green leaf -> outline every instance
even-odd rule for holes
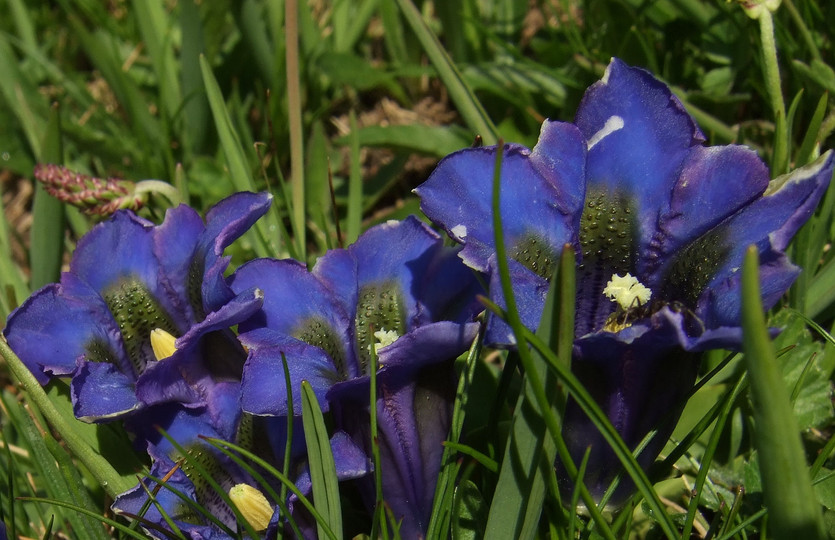
[[[417,124],[410,125],[371,126],[358,129],[356,133],[359,144],[364,147],[370,146],[391,148],[413,152],[417,152],[440,158],[458,150],[470,146],[473,142],[466,131],[459,127],[451,126],[428,126]],[[353,139],[352,135],[347,135],[336,139],[337,144],[348,144]]]
[[[225,154],[230,174],[234,187],[239,191],[258,191],[245,154],[230,115],[227,109],[219,86],[205,57],[200,56],[200,65],[206,92],[218,135]],[[256,223],[255,228],[258,233],[258,241],[254,242],[254,248],[258,256],[266,257],[279,252],[277,233],[278,228],[274,225],[275,219],[275,208],[264,217]]]
[[[458,69],[436,37],[432,32],[411,0],[396,0],[404,17],[411,27],[421,44],[461,115],[467,124],[476,134],[481,136],[486,144],[495,144],[498,138],[497,130],[479,101],[464,80]]]
[[[486,521],[487,507],[477,486],[471,480],[465,480],[460,483],[455,492],[452,515],[452,539],[475,540],[484,537],[484,525]]]
[[[316,397],[310,385],[306,380],[301,383],[303,425],[307,447],[314,503],[315,508],[321,513],[334,536],[337,540],[342,538],[342,512],[339,496],[338,481],[331,447],[323,416]],[[325,529],[317,522],[318,531],[320,536],[325,536]]]
[[[760,471],[768,516],[769,532],[777,539],[806,538],[810,539],[823,538],[822,513],[813,491],[797,425],[784,381],[779,369],[765,322],[760,294],[758,252],[756,246],[751,246],[746,253],[742,273],[742,313],[743,343],[752,396],[754,401],[755,438],[760,462]]]
[[[32,290],[36,290],[49,283],[58,281],[62,262],[64,233],[64,205],[57,199],[50,196],[40,183],[36,183],[33,207],[33,219],[30,255],[30,265],[32,270],[31,283]],[[39,161],[43,163],[62,164],[63,158],[60,112],[56,105],[51,110]]]

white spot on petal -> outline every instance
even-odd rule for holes
[[[464,224],[460,224],[451,228],[450,231],[455,237],[461,240],[465,239],[467,235],[467,228]]]
[[[614,115],[607,119],[603,127],[588,140],[587,145],[588,150],[590,150],[603,139],[609,135],[623,128],[625,124],[623,118],[616,115]]]

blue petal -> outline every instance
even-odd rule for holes
[[[176,208],[167,210],[164,222],[154,230],[153,251],[162,268],[163,284],[170,290],[170,296],[178,301],[178,305],[182,305],[181,310],[190,321],[197,319],[190,301],[192,296],[190,278],[193,270],[191,266],[199,239],[205,228],[203,221],[195,210],[185,205],[181,205]]]
[[[215,204],[206,214],[206,229],[200,240],[197,252],[195,256],[198,260],[202,259],[204,271],[202,293],[205,306],[207,311],[215,310],[233,296],[223,277],[223,273],[227,267],[229,259],[222,256],[224,249],[244,233],[262,216],[266,213],[272,203],[272,196],[268,193],[259,193],[239,192]]]
[[[524,326],[530,329],[538,328],[550,283],[514,261],[509,261],[511,282],[519,315]],[[516,340],[511,328],[507,323],[493,314],[489,315],[485,337],[485,344],[492,347],[502,347],[515,346]],[[503,293],[499,274],[496,269],[496,260],[495,255],[490,258],[490,300],[503,309],[507,308]]]
[[[130,212],[118,212],[108,221],[97,225],[80,239],[70,265],[70,272],[79,278],[100,294],[104,294],[108,288],[125,279],[136,279],[144,285],[150,293],[172,317],[174,322],[183,327],[183,313],[177,308],[181,307],[173,301],[161,279],[161,267],[153,251],[153,240],[154,228],[152,224]]]
[[[572,370],[606,414],[629,448],[634,449],[654,428],[659,431],[637,459],[644,469],[653,462],[675,426],[686,396],[694,382],[700,356],[682,349],[682,341],[694,342],[683,329],[683,316],[663,308],[666,313],[653,318],[650,326],[616,334],[601,332],[575,340]],[[623,467],[596,427],[573,400],[569,400],[563,427],[564,436],[575,463],[579,463],[587,449],[592,447],[583,483],[599,498]],[[622,482],[611,504],[618,505],[632,488],[631,482]],[[561,481],[565,489],[571,490],[566,474],[561,473]]]
[[[444,247],[441,238],[426,225],[412,215],[401,222],[393,221],[370,228],[348,250],[331,250],[318,260],[312,272],[338,296],[343,306],[350,306],[349,317],[355,316],[358,292],[366,285],[397,281],[406,306],[407,327],[412,328],[443,317],[471,320],[478,310],[474,295],[481,290],[473,274],[456,256],[455,250]]]
[[[603,189],[613,194],[623,194],[636,202],[644,247],[653,233],[659,212],[665,214],[670,203],[670,195],[684,161],[693,147],[703,143],[704,137],[678,99],[670,92],[669,88],[644,70],[628,66],[618,59],[612,59],[602,80],[589,87],[577,111],[575,122],[588,142],[587,175],[587,189]]]
[[[89,347],[95,345],[102,351],[109,349],[114,362],[127,373],[131,373],[130,364],[125,355],[118,327],[100,297],[70,274],[64,274],[62,285],[54,284],[48,285],[36,292],[12,313],[3,332],[9,344],[42,385],[49,381],[46,374],[69,375],[76,369],[77,361],[90,353]]]
[[[339,379],[339,374],[330,357],[321,349],[269,329],[260,329],[243,334],[239,338],[250,351],[244,370],[242,383],[241,406],[244,411],[258,415],[272,415],[281,416],[290,414],[287,401],[287,391],[282,358],[282,353],[286,360],[290,378],[293,397],[293,412],[299,416],[301,412],[301,381],[309,382],[323,410],[328,411],[329,404],[325,397],[328,390]]]
[[[680,176],[673,190],[669,211],[659,217],[658,230],[653,239],[650,251],[640,258],[640,262],[646,263],[646,267],[638,270],[645,276],[655,271],[676,252],[748,204],[763,192],[768,185],[769,175],[767,167],[752,150],[741,146],[722,146],[718,147],[695,147],[684,163]],[[652,288],[659,277],[657,272],[645,283]]]
[[[320,318],[326,320],[344,343],[349,343],[348,334],[349,319],[337,301],[324,285],[299,262],[292,260],[256,259],[241,266],[230,279],[231,288],[237,293],[254,288],[259,288],[263,293],[264,300],[261,312],[251,319],[240,325],[240,332],[246,332],[255,328],[266,327],[286,335],[293,335],[300,325],[312,318]]]
[[[584,151],[582,138],[573,126],[547,121],[542,127],[541,142],[532,151],[517,145],[506,145],[501,174],[501,211],[506,243],[510,248],[531,236],[557,252],[566,243],[571,241],[579,221],[579,203],[584,195],[583,161]],[[432,221],[441,225],[452,238],[465,244],[461,257],[470,267],[486,272],[489,257],[495,250],[492,217],[492,184],[496,147],[460,150],[443,159],[427,181],[414,191],[421,197],[421,208]]]
[[[452,361],[442,366],[435,365],[415,376],[394,377],[380,380],[380,397],[377,401],[378,437],[380,448],[383,497],[393,513],[395,520],[402,520],[400,533],[403,538],[420,538],[426,533],[443,451],[443,443],[448,435],[455,389]],[[337,424],[356,441],[362,441],[369,453],[368,405],[359,397],[354,400],[344,400],[333,406]],[[373,478],[368,477],[359,482],[367,506],[373,506],[374,498]]]
[[[138,410],[142,405],[135,395],[134,381],[109,363],[87,362],[82,361],[71,383],[72,398],[76,417],[85,421],[96,421],[109,420]]]
[[[728,245],[728,252],[709,284],[704,295],[723,289],[721,297],[714,293],[712,298],[723,305],[705,307],[704,297],[700,303],[700,310],[707,310],[703,318],[710,319],[710,325],[738,325],[740,271],[745,251],[749,245],[755,244],[759,247],[761,264],[771,266],[761,274],[765,308],[770,308],[788,287],[797,271],[783,256],[781,252],[802,224],[809,219],[830,182],[835,166],[835,155],[830,151],[813,163],[773,180],[763,196],[741,210],[721,224],[719,228]]]
[[[472,344],[478,332],[479,323],[458,324],[448,321],[440,321],[419,327],[400,337],[390,345],[380,348],[378,352],[378,361],[381,368],[379,376],[383,379],[393,370],[414,373],[427,366],[456,358],[468,349]]]

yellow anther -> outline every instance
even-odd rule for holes
[[[602,292],[612,301],[616,302],[623,310],[627,310],[639,307],[648,303],[651,297],[651,290],[639,282],[637,278],[626,272],[626,275],[622,277],[615,273]]]
[[[151,331],[150,339],[153,352],[157,360],[163,360],[173,355],[177,351],[175,344],[176,338],[165,330],[158,328]]]
[[[273,513],[273,508],[261,491],[250,485],[242,483],[234,486],[229,490],[228,494],[231,500],[243,516],[256,531],[263,531],[268,527]]]
[[[375,331],[373,335],[376,340],[374,344],[374,350],[375,354],[382,348],[389,345],[393,343],[400,337],[396,331],[383,329],[378,331]]]

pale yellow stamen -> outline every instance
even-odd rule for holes
[[[247,484],[242,483],[234,486],[229,490],[228,495],[243,516],[255,530],[259,532],[265,530],[268,526],[273,513],[273,507],[260,490]]]
[[[157,360],[163,360],[173,355],[177,351],[175,344],[176,338],[165,330],[158,328],[151,331],[150,338],[152,349]]]
[[[623,310],[627,310],[647,304],[651,297],[651,290],[639,282],[637,278],[626,272],[626,275],[622,277],[615,273],[602,292],[612,301],[617,302]]]
[[[377,353],[380,349],[393,343],[400,337],[396,331],[383,329],[378,331],[375,331],[373,335],[376,341],[374,344],[374,352]]]

